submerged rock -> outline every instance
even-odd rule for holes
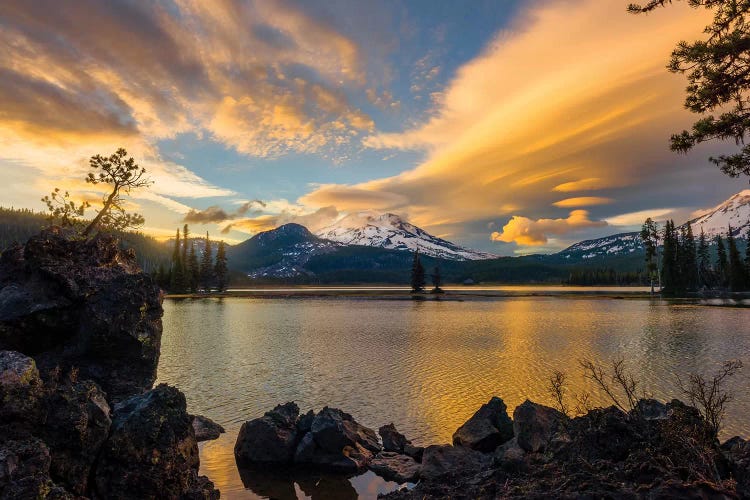
[[[115,409],[112,421],[112,433],[104,445],[95,469],[95,495],[102,498],[198,498],[211,499],[218,498],[218,492],[207,478],[198,476],[199,459],[198,450],[191,419],[187,412],[184,395],[175,388],[162,384],[142,395],[134,396],[118,405]]]
[[[494,451],[497,447],[511,439],[514,434],[513,423],[507,413],[507,409],[502,399],[494,397],[484,405],[453,434],[453,445],[468,447],[478,451],[487,452]]]
[[[368,468],[385,479],[400,483],[411,482],[418,480],[421,469],[421,465],[412,458],[406,455],[388,451],[383,451],[374,457],[370,462]]]
[[[75,366],[81,379],[91,379],[101,386],[112,400],[117,401],[150,388],[155,380],[162,330],[161,292],[151,278],[139,269],[132,252],[122,251],[114,237],[103,234],[87,240],[68,239],[59,228],[51,228],[32,238],[24,245],[5,250],[0,258],[0,349],[14,350],[34,357],[43,375],[58,366],[65,371]]]
[[[545,451],[555,435],[562,431],[563,425],[567,418],[563,413],[551,408],[527,400],[515,409],[513,416],[513,427],[518,446],[522,449],[529,452],[541,452]]]
[[[225,433],[225,429],[220,425],[207,417],[199,415],[192,415],[192,424],[197,442],[199,442],[218,439],[222,433]]]

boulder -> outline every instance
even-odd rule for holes
[[[383,448],[385,451],[390,452],[403,453],[406,445],[412,443],[405,436],[398,431],[393,423],[390,423],[379,428],[378,432],[382,438]]]
[[[648,420],[664,420],[668,418],[668,409],[666,404],[653,399],[642,399],[637,402],[637,405],[633,411],[638,414],[639,417]]]
[[[43,418],[42,410],[43,385],[34,360],[18,352],[12,351],[0,351],[0,403],[0,423],[7,424],[15,421],[31,427],[38,425]]]
[[[750,442],[736,435],[721,445],[721,450],[729,460],[730,468],[732,476],[737,482],[737,493],[743,498],[750,498]]]
[[[527,400],[515,409],[513,416],[513,427],[518,446],[528,452],[544,452],[555,435],[563,430],[564,422],[568,419],[564,414],[554,409]]]
[[[234,453],[238,461],[246,463],[268,464],[275,463],[289,463],[293,461],[298,442],[298,433],[296,425],[300,410],[294,402],[278,406],[261,417],[244,423],[240,430],[235,444]]]
[[[218,439],[222,433],[226,433],[223,427],[207,417],[199,415],[192,415],[192,424],[197,442],[199,442]]]
[[[207,478],[199,477],[197,473],[199,465],[198,447],[190,417],[187,412],[185,398],[181,392],[165,384],[160,385],[142,395],[134,396],[116,406],[113,414],[111,435],[104,444],[94,474],[94,495],[101,498],[182,498],[209,499],[218,498],[218,492]]]
[[[424,447],[412,445],[411,443],[407,443],[404,447],[403,451],[405,455],[412,457],[416,462],[421,462],[423,457]]]
[[[372,430],[357,423],[352,416],[336,408],[324,407],[314,418],[311,425],[311,432],[317,445],[326,452],[339,453],[346,446],[353,447],[357,444],[372,453],[378,453],[381,449],[376,433]]]
[[[73,382],[69,380],[51,390],[45,401],[47,412],[46,424],[39,431],[50,451],[51,459],[50,472],[55,481],[73,493],[83,495],[87,492],[90,475],[100,449],[108,436],[111,424],[110,408],[100,388],[90,380]]]
[[[513,423],[507,413],[507,409],[502,399],[495,397],[485,404],[466,422],[453,434],[453,442],[454,446],[461,446],[484,452],[490,452],[513,437]]]
[[[388,451],[383,451],[374,457],[369,464],[369,469],[387,480],[394,481],[399,483],[414,482],[418,480],[421,467],[413,458],[402,454]]]
[[[423,480],[434,480],[446,476],[462,476],[475,474],[491,464],[491,459],[488,455],[463,446],[439,445],[433,445],[425,448],[423,456],[420,475]]]
[[[0,349],[15,350],[35,358],[42,375],[59,366],[65,371],[76,366],[82,379],[90,379],[98,383],[113,401],[118,401],[150,388],[155,380],[162,330],[162,293],[151,278],[139,269],[133,253],[121,250],[117,239],[104,233],[87,240],[69,239],[60,228],[51,228],[32,238],[25,245],[11,248],[0,255]]]

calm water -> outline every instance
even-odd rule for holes
[[[277,404],[294,399],[304,411],[331,404],[353,414],[361,423],[373,428],[392,422],[417,444],[448,443],[454,430],[494,394],[503,398],[511,410],[525,399],[551,404],[545,388],[550,374],[555,368],[567,372],[573,392],[588,389],[577,362],[582,357],[605,362],[622,356],[657,398],[676,396],[676,377],[693,371],[711,373],[726,359],[742,358],[747,366],[732,382],[736,396],[729,408],[726,434],[750,434],[750,309],[681,305],[641,299],[622,300],[591,297],[515,297],[458,301],[412,301],[308,297],[293,299],[244,299],[165,300],[164,331],[158,381],[174,384],[186,393],[189,410],[212,418],[228,429],[221,439],[201,445],[201,468],[221,489],[223,498],[292,497],[337,498],[370,498],[395,486],[371,474],[357,478],[275,478],[237,470],[233,455],[234,440],[242,422],[259,416]]]

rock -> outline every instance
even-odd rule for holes
[[[155,388],[141,395],[134,396],[116,406],[113,414],[111,435],[102,448],[101,455],[96,465],[94,491],[96,496],[103,498],[180,498],[209,499],[218,498],[218,492],[207,478],[199,478],[197,474],[199,463],[198,448],[190,416],[187,415],[185,397],[179,390],[161,383]]]
[[[721,444],[721,449],[729,460],[729,465],[732,476],[737,482],[737,493],[743,498],[750,498],[750,442],[736,436]]]
[[[307,433],[300,442],[295,453],[294,460],[297,465],[308,467],[312,467],[319,470],[340,473],[354,473],[363,470],[368,464],[372,458],[372,453],[357,443],[353,446],[345,446],[337,452],[330,452],[320,447],[316,442],[312,433]]]
[[[659,401],[652,399],[640,399],[638,402],[634,411],[642,418],[646,420],[665,420],[668,416],[668,410],[667,405]]]
[[[296,424],[299,413],[299,409],[295,403],[291,402],[278,406],[261,417],[244,423],[240,430],[235,444],[234,453],[238,461],[248,463],[268,464],[273,463],[289,463],[293,461],[298,442],[298,435]]]
[[[218,439],[222,433],[226,433],[223,427],[207,417],[199,415],[192,415],[192,424],[197,442],[199,442]]]
[[[424,447],[420,446],[415,446],[409,443],[404,446],[404,454],[413,458],[416,462],[421,462],[423,457]]]
[[[43,418],[41,402],[43,395],[42,382],[34,360],[29,357],[14,351],[0,351],[0,403],[0,423],[7,424],[18,421],[30,426],[38,425]]]
[[[526,452],[518,445],[518,441],[516,437],[513,438],[496,449],[494,457],[494,463],[504,469],[511,471],[518,471],[524,469]]]
[[[324,407],[314,418],[311,425],[311,432],[317,445],[328,453],[340,453],[345,446],[353,447],[357,444],[372,453],[378,453],[381,449],[376,433],[372,430],[357,423],[352,416],[336,408]]]
[[[513,416],[513,427],[519,448],[529,452],[544,452],[555,435],[562,430],[563,424],[567,418],[564,414],[552,408],[537,404],[527,400],[515,409]]]
[[[67,372],[72,366],[78,369],[80,378],[94,380],[103,388],[111,400],[118,401],[150,388],[155,380],[162,329],[161,291],[151,278],[139,269],[132,253],[120,250],[117,239],[103,233],[87,240],[67,239],[60,228],[51,228],[32,238],[22,247],[14,247],[0,255],[0,348],[18,351],[34,358],[43,375],[58,366]]]
[[[316,414],[310,409],[306,414],[300,417],[297,422],[297,429],[300,435],[303,435],[311,430],[312,423]]]
[[[56,387],[45,400],[48,416],[40,433],[50,450],[51,458],[50,472],[56,482],[73,493],[83,495],[87,492],[90,475],[100,449],[108,437],[111,424],[110,408],[100,388],[91,380],[65,383]]]
[[[406,445],[412,443],[403,434],[399,433],[394,424],[392,423],[380,427],[378,431],[382,439],[383,447],[384,450],[390,452],[403,453]]]
[[[484,452],[490,452],[513,437],[513,423],[507,414],[506,404],[500,398],[494,397],[484,405],[453,434],[453,445],[467,447]]]
[[[387,451],[383,451],[374,457],[370,462],[368,468],[385,479],[400,483],[411,482],[415,482],[419,477],[421,466],[411,457],[393,452]]]
[[[491,460],[487,455],[464,446],[438,445],[433,445],[425,448],[422,461],[421,478],[425,480],[434,480],[444,476],[467,475],[473,474],[478,472],[490,464]]]

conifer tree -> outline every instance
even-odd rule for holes
[[[725,246],[723,240],[720,235],[716,235],[717,251],[716,270],[718,285],[725,288],[728,284],[729,265]]]
[[[442,283],[439,267],[435,266],[431,275],[431,279],[434,289],[430,292],[435,293],[443,293],[443,290],[439,287]]]
[[[658,226],[651,218],[647,218],[642,227],[640,235],[643,242],[646,254],[646,267],[650,278],[651,292],[652,296],[654,293],[654,278],[658,276],[658,245],[659,241]]]
[[[674,221],[668,220],[665,225],[663,233],[662,279],[663,289],[663,293],[673,295],[679,292],[680,286],[678,255],[678,241],[674,227]]]
[[[731,226],[729,226],[727,239],[729,256],[729,283],[731,291],[740,291],[745,289],[745,268],[738,249],[735,239],[733,235]]]
[[[750,227],[749,225],[746,235],[745,263],[746,279],[746,285],[750,290]]]
[[[204,291],[209,292],[213,279],[213,264],[211,242],[207,231],[204,246],[205,246],[201,261],[200,270],[200,285]]]
[[[189,264],[188,256],[189,234],[189,229],[187,223],[183,227],[183,236],[182,257],[183,273],[187,279],[188,276],[188,262]]]
[[[699,282],[700,286],[709,287],[712,285],[711,273],[710,251],[706,235],[702,227],[698,242],[698,256]]]
[[[170,281],[170,291],[179,293],[183,291],[184,287],[184,278],[183,265],[181,257],[180,244],[180,230],[177,229],[174,248],[172,257],[172,261]]]
[[[200,268],[198,259],[195,250],[195,243],[191,241],[187,267],[187,274],[188,286],[191,293],[196,293],[200,279]]]
[[[224,292],[226,289],[228,277],[227,258],[226,259],[225,243],[221,240],[218,246],[214,271],[218,292]]]
[[[684,285],[686,290],[694,290],[699,287],[698,278],[698,267],[697,256],[694,237],[691,224],[687,223],[682,229],[682,238],[680,255],[682,260],[682,269]]]
[[[414,255],[412,268],[411,273],[411,284],[412,292],[423,292],[425,283],[425,271],[423,266],[421,263],[419,255],[419,250]]]

